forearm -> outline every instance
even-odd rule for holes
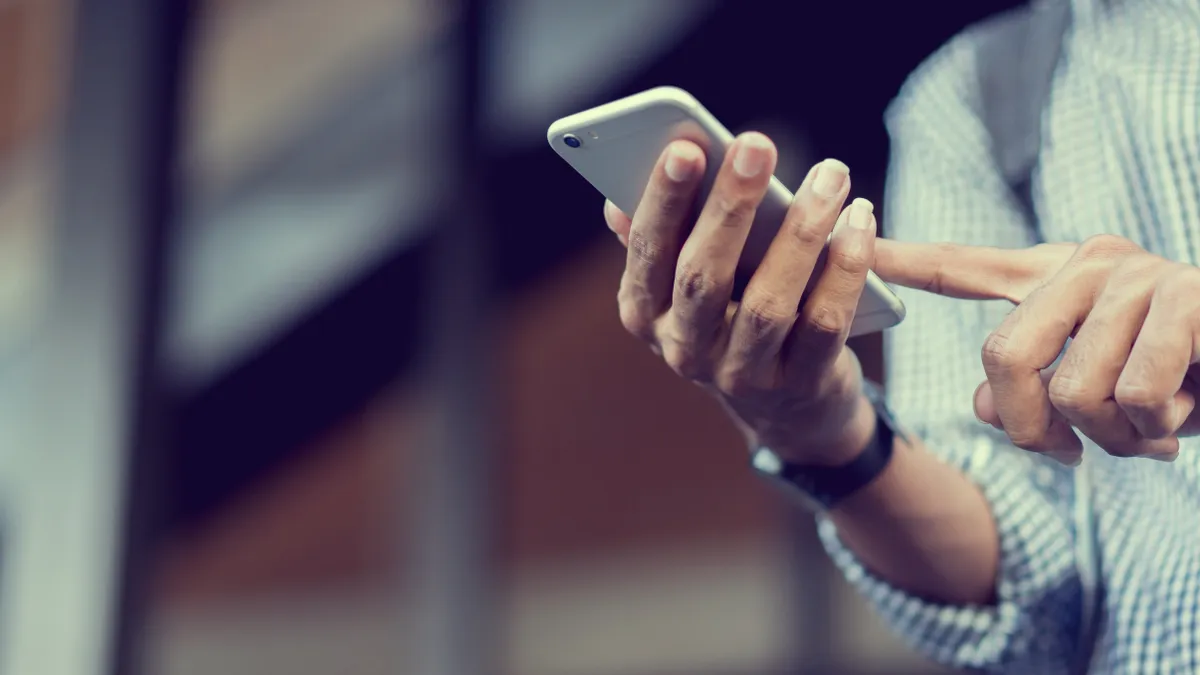
[[[820,539],[837,567],[900,636],[929,658],[953,667],[996,672],[1027,672],[1031,664],[1069,663],[1079,628],[1062,609],[1080,606],[1081,599],[1069,505],[1059,501],[1029,478],[1035,459],[1006,445],[987,428],[961,419],[941,421],[921,426],[930,448],[900,443],[884,471],[873,482],[819,518]],[[844,428],[848,433],[846,458],[860,452],[875,429],[862,412]]]
[[[959,470],[935,456],[917,439],[904,440],[897,435],[890,463],[874,481],[833,508],[827,515],[837,529],[839,539],[873,575],[902,591],[935,603],[955,605],[983,605],[993,602],[1000,565],[1000,539],[990,504],[977,484]],[[765,441],[776,453],[795,462],[833,466],[844,465],[858,456],[877,434],[877,413],[865,396],[860,396],[847,415],[833,411],[825,414],[843,419],[841,437],[828,443],[790,442],[778,438]]]
[[[934,602],[957,605],[990,603],[994,600],[999,564],[999,538],[988,502],[979,488],[961,472],[938,459],[917,440],[907,443],[897,437],[894,455],[887,469],[874,482],[833,509],[829,516],[837,527],[840,538],[874,574],[899,589]]]

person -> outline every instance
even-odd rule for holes
[[[665,150],[632,218],[606,203],[605,219],[628,250],[618,297],[621,322],[677,372],[711,391],[745,432],[753,449],[792,469],[790,484],[819,504],[820,535],[835,563],[903,638],[928,657],[952,667],[1015,673],[1200,673],[1200,448],[1195,407],[1200,341],[1200,11],[1190,3],[1075,0],[1045,108],[1028,210],[1015,198],[991,148],[977,64],[981,32],[971,27],[941,48],[911,75],[885,116],[893,147],[885,195],[890,239],[877,239],[873,205],[850,195],[849,169],[836,159],[822,161],[804,178],[784,225],[737,302],[731,301],[735,267],[751,219],[776,164],[776,149],[766,136],[751,132],[737,136],[701,209],[691,209],[707,162],[699,147],[679,140]],[[870,267],[903,295],[908,318],[886,334],[887,408],[877,404],[845,337]],[[825,264],[817,262],[830,234]]]

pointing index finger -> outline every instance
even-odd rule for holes
[[[1069,257],[1071,251],[1056,245],[1016,249],[1007,249],[946,243],[914,243],[880,239],[877,243],[874,269],[877,275],[886,282],[949,297],[967,299],[1004,299],[1017,304],[1061,267]]]

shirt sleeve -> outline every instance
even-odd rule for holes
[[[1011,308],[1006,303],[960,301],[898,289],[908,308],[906,320],[887,335],[888,397],[898,420],[944,461],[962,470],[985,493],[998,528],[1002,553],[996,605],[987,607],[943,606],[909,595],[872,574],[839,540],[833,521],[822,519],[818,528],[828,552],[849,581],[871,602],[892,628],[920,653],[948,666],[993,672],[1066,672],[1077,640],[1081,595],[1076,567],[1070,479],[1041,459],[1012,447],[1001,434],[975,420],[969,405],[975,388],[985,377],[978,352],[986,337]],[[975,47],[969,32],[949,42],[911,76],[886,114],[892,149],[884,214],[887,236],[914,241],[948,241],[1004,247],[1023,247],[1035,243],[1036,233],[994,165],[989,137],[979,118],[979,93],[975,75]]]

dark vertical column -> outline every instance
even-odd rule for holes
[[[493,541],[490,515],[494,498],[492,482],[495,449],[490,421],[491,373],[490,288],[492,284],[485,179],[489,158],[481,120],[485,87],[484,55],[488,14],[487,0],[467,0],[460,5],[462,12],[457,39],[455,96],[447,148],[454,163],[450,172],[454,185],[447,190],[446,220],[436,233],[428,318],[432,409],[430,444],[422,456],[423,479],[418,487],[420,521],[418,551],[422,564],[418,582],[423,602],[419,611],[426,630],[421,641],[420,672],[426,675],[481,675],[496,669],[492,565]]]
[[[164,306],[167,295],[167,253],[176,221],[178,145],[186,36],[191,6],[183,0],[77,0],[74,9],[75,22],[55,201],[56,279],[45,346],[46,421],[65,431],[50,434],[49,452],[99,458],[121,469],[95,479],[115,482],[99,488],[112,494],[118,520],[111,529],[117,538],[109,658],[97,671],[126,675],[137,672],[137,651],[133,644],[141,614],[144,583],[150,578],[147,553],[161,509],[154,495],[160,464],[166,455],[170,411],[161,366]]]

